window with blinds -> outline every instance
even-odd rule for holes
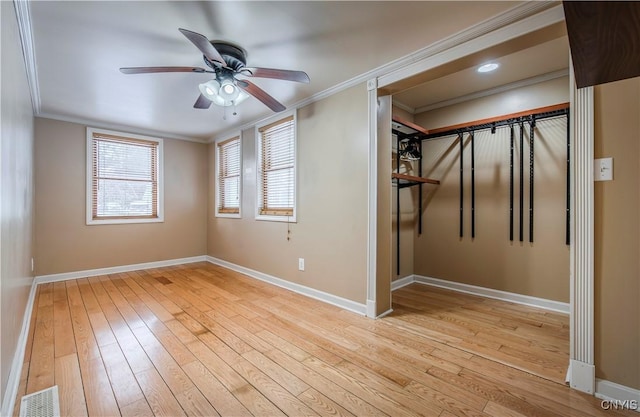
[[[217,167],[216,172],[217,195],[216,200],[216,215],[220,217],[239,217],[241,200],[241,144],[240,135],[217,143],[216,148],[217,155],[216,160]]]
[[[87,190],[88,205],[87,220],[88,224],[110,223],[124,223],[162,221],[160,194],[161,152],[162,140],[88,128],[87,138],[88,162],[87,175],[88,179]]]
[[[258,216],[278,216],[285,220],[295,220],[295,119],[293,115],[258,128]]]

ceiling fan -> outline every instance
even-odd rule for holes
[[[199,85],[200,93],[193,107],[200,109],[208,109],[212,103],[222,106],[236,105],[243,101],[251,95],[259,100],[273,111],[278,112],[285,110],[285,106],[249,80],[236,78],[236,76],[267,78],[309,83],[310,79],[306,73],[301,71],[268,68],[246,67],[246,52],[240,47],[227,42],[219,41],[210,41],[204,35],[181,28],[178,30],[197,47],[203,54],[204,62],[210,68],[169,66],[159,67],[124,67],[119,70],[125,74],[133,74],[175,72],[210,73],[215,74],[215,78],[205,83]]]

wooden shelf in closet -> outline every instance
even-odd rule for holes
[[[392,173],[392,178],[398,180],[402,180],[417,184],[422,183],[426,183],[439,185],[441,181],[428,178],[421,177],[404,174],[398,173]]]
[[[401,118],[397,116],[393,116],[392,121],[401,124],[417,131],[423,134],[429,134],[429,131],[427,130],[423,127],[407,120]]]

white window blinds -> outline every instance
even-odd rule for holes
[[[221,214],[240,214],[241,172],[241,146],[240,137],[233,138],[217,144],[217,153],[218,157],[217,164],[218,191],[217,212]]]
[[[259,214],[274,216],[294,216],[295,192],[295,118],[291,116],[258,129],[260,142],[258,148],[259,156]]]
[[[91,143],[92,175],[91,192],[92,220],[120,219],[158,218],[158,148],[159,142],[123,137],[93,132]]]

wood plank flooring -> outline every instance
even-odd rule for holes
[[[596,398],[568,389],[561,381],[567,368],[568,328],[566,316],[415,284],[394,292],[394,313],[382,319],[372,320],[207,263],[185,265],[43,284],[38,289],[14,415],[18,414],[20,396],[57,384],[62,415],[127,416],[281,416],[387,416],[635,416],[634,412],[604,411]]]
[[[559,383],[564,383],[569,361],[569,319],[568,315],[476,296],[469,295],[426,285],[415,284],[393,292],[394,313],[391,319],[397,320],[400,326],[417,324],[421,327],[440,334],[443,343],[459,350],[513,367]]]

